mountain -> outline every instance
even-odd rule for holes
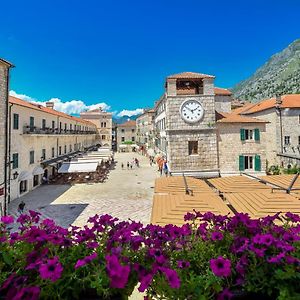
[[[270,98],[276,95],[298,93],[300,93],[300,38],[292,43],[282,51],[274,55],[249,78],[239,83],[231,89],[235,97],[239,99],[248,100],[252,102],[256,102],[262,99]]]
[[[135,120],[137,119],[139,115],[134,115],[136,116],[130,116],[132,117],[127,116],[117,117],[113,117],[113,122],[117,124],[121,124],[124,123],[129,120]]]

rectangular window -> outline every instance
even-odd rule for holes
[[[121,141],[124,142],[125,141],[125,137],[121,137]]]
[[[244,166],[245,170],[253,170],[253,156],[244,156]]]
[[[69,152],[72,152],[72,145],[69,145]]]
[[[13,114],[13,129],[17,129],[15,130],[19,129],[19,114]]]
[[[124,133],[126,131],[123,129],[121,129],[121,132]]]
[[[290,145],[290,136],[284,136],[284,143],[286,146]]]
[[[51,152],[52,155],[52,158],[55,157],[55,148],[53,146],[51,150],[52,154]]]
[[[254,138],[254,134],[253,130],[247,129],[245,129],[245,140],[253,140]]]
[[[135,137],[132,137],[132,141],[134,142],[135,141]]]
[[[55,129],[55,121],[52,121],[52,129]]]
[[[72,130],[72,124],[70,124],[70,130]]]
[[[298,136],[298,144],[300,147],[300,136]]]
[[[62,147],[60,145],[59,147],[59,155],[61,155],[62,151]]]
[[[132,133],[136,132],[135,131],[135,129],[132,129]]]
[[[42,153],[41,160],[45,160],[46,158],[46,149],[42,149]]]
[[[198,154],[198,141],[189,141],[188,143],[188,147],[189,155],[194,155]]]
[[[104,122],[104,127],[106,127],[106,122]]]
[[[101,122],[101,129],[103,126],[103,122]]]
[[[30,164],[33,164],[34,162],[34,151],[30,151]]]
[[[62,122],[59,122],[59,129],[61,132],[62,126]]]
[[[31,132],[34,131],[34,117],[30,117],[30,130]]]
[[[65,122],[64,126],[64,130],[66,133],[67,129],[67,124]]]
[[[12,168],[14,169],[18,168],[18,153],[14,153],[13,155],[13,159]]]
[[[67,151],[67,146],[65,144],[64,148],[64,152],[66,155]]]
[[[45,130],[46,128],[46,120],[44,119],[42,119],[42,130]]]
[[[101,135],[101,139],[104,140],[106,140],[106,136],[105,135]]]

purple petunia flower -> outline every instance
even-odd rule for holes
[[[226,288],[218,295],[217,300],[228,300],[232,299],[233,295],[230,291],[230,290]]]
[[[139,292],[143,292],[147,289],[151,282],[153,278],[153,274],[148,274],[144,276],[143,276],[141,280],[140,281],[140,287],[139,285],[138,290]]]
[[[177,263],[178,268],[183,269],[190,267],[190,262],[187,261],[179,260]]]
[[[130,267],[121,265],[116,255],[108,255],[105,257],[106,261],[106,266],[108,274],[110,278],[110,284],[112,288],[123,288],[126,286],[128,279],[130,271]]]
[[[268,258],[268,262],[271,263],[276,263],[274,264],[279,263],[280,263],[285,256],[285,253],[279,253],[278,255]]]
[[[210,260],[210,266],[214,274],[219,277],[226,277],[230,276],[231,272],[231,262],[229,259],[225,259],[221,256],[218,257],[218,258]]]
[[[54,282],[58,280],[61,276],[63,269],[63,268],[60,262],[59,261],[58,257],[53,257],[52,259],[48,259],[47,263],[44,263],[40,264],[39,268],[39,272],[42,279],[49,279]]]
[[[16,300],[34,300],[39,299],[40,292],[40,288],[36,286],[32,286],[30,287],[25,287],[20,289],[14,297],[13,299]]]
[[[168,268],[163,267],[159,267],[160,271],[163,272],[167,279],[171,288],[179,288],[180,286],[180,280],[176,271]]]
[[[11,216],[2,216],[0,220],[1,220],[1,222],[7,225],[8,224],[10,224],[14,222],[14,218]]]
[[[97,254],[96,252],[92,254],[88,256],[87,256],[83,259],[79,259],[76,264],[75,267],[75,269],[79,269],[77,268],[82,267],[89,263],[93,260],[97,258]]]
[[[212,231],[211,237],[212,241],[221,241],[223,238],[223,234],[221,232],[217,231],[213,232]]]

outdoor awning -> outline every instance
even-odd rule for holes
[[[40,175],[44,174],[44,170],[39,166],[35,167],[32,173],[32,175]]]
[[[97,162],[99,166],[101,164],[102,160],[102,158],[78,158],[77,162],[81,162],[90,163]],[[71,161],[73,163],[77,161]]]
[[[136,144],[131,144],[131,147],[138,147],[138,145]]]
[[[92,172],[96,172],[98,164],[98,162],[87,162],[89,163],[83,162],[73,162],[71,163],[63,163],[59,170],[58,169],[58,173],[73,173]]]
[[[32,173],[31,173],[27,171],[22,171],[19,176],[18,179],[18,181],[24,181],[32,179],[33,177]]]
[[[119,145],[119,148],[127,148],[127,145],[121,145],[123,144]]]

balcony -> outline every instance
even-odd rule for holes
[[[23,128],[23,134],[27,134],[30,135],[34,134],[47,135],[81,135],[96,134],[96,131],[76,130],[67,130],[56,128],[47,128],[49,127],[42,128],[34,126],[33,127],[31,126],[25,125]]]

